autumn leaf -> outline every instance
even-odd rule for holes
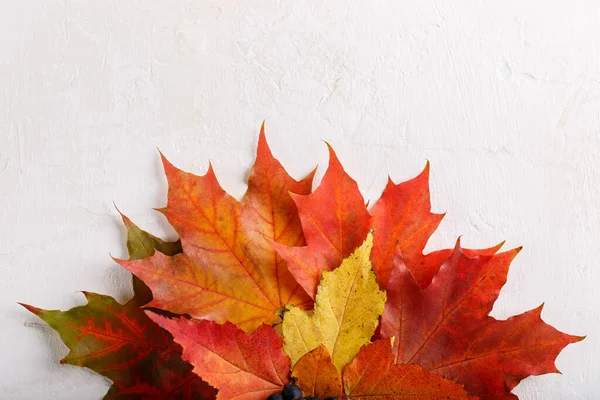
[[[296,363],[292,372],[292,376],[297,379],[297,385],[302,388],[303,396],[312,396],[323,399],[327,397],[340,397],[342,392],[342,379],[339,371],[333,363],[327,348],[323,345],[320,346],[306,354]]]
[[[395,337],[393,352],[396,363],[417,363],[429,370],[443,375],[465,385],[466,389],[484,399],[510,395],[510,391],[526,376],[556,371],[553,361],[560,351],[568,344],[577,341],[582,338],[563,334],[543,322],[539,317],[539,312],[530,312],[506,321],[498,321],[488,316],[501,289],[505,282],[510,264],[521,248],[493,255],[486,252],[479,256],[471,257],[464,253],[458,241],[456,247],[427,288],[422,290],[402,261],[402,255],[397,247],[394,262],[396,267],[392,272],[387,291],[388,299],[382,318],[380,333],[382,337]]]
[[[382,318],[381,333],[384,337],[396,337],[394,348],[395,361],[404,363],[413,362],[421,363],[420,354],[428,354],[430,349],[436,348],[435,354],[440,343],[448,344],[449,347],[464,345],[463,339],[452,327],[468,322],[469,329],[474,329],[486,319],[505,280],[509,265],[520,249],[504,253],[494,257],[490,255],[471,258],[464,255],[458,242],[452,255],[445,263],[428,288],[422,292],[409,270],[403,265],[403,261],[398,249],[395,260],[396,269],[392,273],[393,278],[388,285],[388,301]]]
[[[273,247],[287,262],[290,272],[311,297],[315,296],[322,272],[331,270],[336,267],[361,244],[371,227],[370,217],[365,206],[364,200],[355,181],[347,175],[330,145],[328,145],[329,153],[329,166],[319,186],[313,193],[303,196],[297,194],[292,197],[297,206],[307,246],[295,247],[277,240],[272,242]]]
[[[510,391],[523,379],[529,376],[550,373],[560,373],[553,362],[563,348],[569,344],[581,341],[584,337],[564,334],[544,322],[541,318],[542,305],[540,307],[502,321],[489,318],[486,324],[471,334],[468,339],[470,346],[467,350],[450,358],[446,362],[433,365],[431,371],[457,380],[472,392],[480,395],[482,399],[496,399],[511,395]]]
[[[249,334],[228,322],[222,325],[211,321],[190,320],[183,318],[171,319],[149,312],[150,319],[169,331],[183,348],[183,358],[194,366],[194,372],[220,391],[216,399],[223,400],[235,399],[240,400],[264,400],[271,394],[279,392],[288,381],[290,366],[289,357],[284,354],[281,340],[270,326],[262,325],[253,334]]]
[[[415,178],[399,184],[394,184],[390,178],[380,198],[371,209],[372,221],[377,233],[372,254],[372,261],[380,283],[385,288],[391,273],[393,256],[396,244],[399,246],[406,266],[414,275],[419,284],[426,287],[439,268],[441,264],[448,256],[448,252],[436,252],[423,256],[423,250],[429,238],[433,233],[441,221],[444,215],[431,213],[430,193],[428,184],[429,178],[429,161],[422,172]]]
[[[286,354],[290,356],[293,366],[305,354],[322,344],[326,347],[336,367],[340,370],[355,357],[361,347],[369,342],[378,324],[378,320],[383,310],[386,297],[384,292],[379,290],[369,257],[373,244],[373,234],[369,233],[361,246],[356,249],[348,258],[344,259],[339,267],[331,272],[325,270],[317,292],[314,311],[310,316],[305,312],[294,306],[290,306],[284,316],[282,329]]]
[[[214,399],[217,392],[192,372],[192,366],[181,359],[181,347],[172,341],[170,334],[155,324],[139,309],[133,300],[122,306],[111,297],[87,292],[83,292],[89,302],[85,305],[73,308],[64,312],[56,310],[46,310],[23,304],[24,307],[42,319],[58,332],[70,351],[60,362],[88,368],[112,380],[113,384],[103,399]]]
[[[260,272],[261,278],[265,283],[265,289],[272,302],[280,306],[290,303],[299,305],[312,307],[312,300],[295,280],[289,271],[286,263],[270,244],[271,240],[289,245],[298,246],[304,245],[305,241],[296,206],[289,193],[306,194],[310,193],[315,169],[305,178],[298,182],[290,177],[279,162],[274,158],[266,142],[263,123],[259,137],[256,161],[250,172],[248,180],[248,189],[244,197],[241,217],[243,230],[247,240],[246,252]]]
[[[401,253],[404,265],[409,270],[420,287],[425,288],[429,285],[442,264],[452,253],[452,249],[437,250],[427,254],[423,254],[423,249],[443,218],[445,214],[430,213],[431,207],[429,185],[429,177],[430,165],[428,161],[422,172],[416,177],[410,180],[396,184],[389,178],[386,186],[382,194],[370,211],[376,233],[371,259],[381,287],[386,289],[393,267],[393,260],[396,249]],[[493,247],[484,249],[462,249],[467,256],[492,255],[496,253],[503,243]]]
[[[430,373],[418,365],[413,364],[407,365],[394,365],[389,340],[379,340],[362,348],[356,358],[344,368],[343,377],[344,391],[348,399],[367,400],[377,399],[386,400],[421,399],[433,400],[460,399],[476,399],[476,397],[469,396],[461,386],[438,375]]]
[[[147,306],[220,322],[230,321],[250,332],[263,323],[273,323],[279,318],[278,314],[288,302],[304,307],[311,307],[311,300],[290,274],[285,263],[269,245],[269,241],[276,240],[287,245],[296,246],[305,244],[296,208],[288,192],[309,194],[313,173],[299,183],[290,177],[269,150],[261,129],[256,163],[251,171],[248,192],[240,203],[221,189],[211,166],[205,176],[197,176],[177,169],[163,157],[163,163],[169,184],[168,206],[160,211],[166,216],[181,238],[183,253],[170,257],[158,253],[141,260],[119,260],[120,264],[142,279],[152,289],[153,299]]]
[[[156,250],[168,256],[173,256],[182,252],[180,239],[175,242],[167,242],[141,229],[137,226],[126,216],[117,209],[122,218],[127,231],[127,236],[126,245],[129,256],[129,260],[134,260],[141,259],[153,256]],[[134,294],[134,298],[139,307],[144,306],[152,300],[152,292],[140,279],[133,275],[132,278],[132,283]]]

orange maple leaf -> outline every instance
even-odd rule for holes
[[[361,400],[396,400],[421,399],[426,400],[467,399],[474,400],[478,397],[471,396],[458,384],[430,372],[415,364],[398,365],[393,363],[393,359],[390,349],[390,342],[386,340],[379,340],[364,347],[353,361],[345,367],[343,374],[344,390],[346,398]]]
[[[328,351],[324,344],[323,344],[301,357],[292,370],[292,376],[297,379],[297,383],[302,389],[304,396],[312,396],[323,399],[329,397],[340,397],[342,393],[342,378],[338,369],[334,364]]]
[[[272,245],[288,264],[289,270],[310,296],[314,298],[323,270],[331,270],[340,265],[343,259],[361,244],[371,227],[370,219],[363,198],[358,189],[356,182],[347,175],[336,156],[332,148],[328,146],[330,158],[328,168],[319,186],[312,194],[304,196],[296,195],[292,197],[298,208],[303,231],[307,242],[307,246],[301,247],[291,247],[283,243],[274,241]]]
[[[292,246],[305,244],[296,208],[288,192],[306,194],[310,192],[313,173],[301,181],[293,180],[272,155],[266,142],[263,127],[260,134],[256,162],[250,174],[248,190],[241,203],[221,189],[211,166],[205,176],[197,176],[177,169],[163,157],[163,163],[169,185],[168,206],[160,210],[179,234],[184,252],[171,257],[158,253],[143,260],[118,260],[120,264],[144,281],[152,289],[153,299],[147,306],[221,322],[230,321],[250,332],[263,323],[274,323],[285,304],[290,303],[303,307],[311,306],[312,302],[287,269],[285,263],[268,243],[273,240]]]

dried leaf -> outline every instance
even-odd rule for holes
[[[183,318],[171,319],[149,312],[149,317],[172,334],[176,342],[183,346],[183,358],[194,366],[194,372],[219,390],[217,400],[264,400],[271,394],[279,392],[288,381],[290,366],[289,358],[283,352],[282,341],[271,327],[263,325],[252,334],[247,333],[228,322],[222,325],[209,321],[190,320]]]
[[[277,240],[272,242],[274,247],[287,263],[291,273],[311,297],[315,297],[322,272],[336,267],[361,244],[371,227],[370,217],[365,206],[363,198],[355,181],[346,174],[332,148],[329,145],[329,165],[320,185],[312,194],[306,196],[294,195],[292,197],[297,205],[307,246],[301,247],[294,247]]]
[[[420,285],[427,286],[443,261],[449,255],[437,253],[423,255],[423,250],[429,238],[433,233],[441,221],[444,215],[431,213],[430,195],[428,183],[429,179],[429,161],[422,172],[416,178],[395,185],[390,178],[380,198],[371,209],[372,221],[376,234],[372,257],[373,265],[382,287],[386,287],[391,273],[393,256],[396,244],[400,247],[406,267],[413,273]]]
[[[88,368],[112,380],[113,384],[104,399],[215,399],[216,391],[193,373],[191,365],[181,360],[181,347],[172,341],[170,334],[155,324],[139,309],[133,300],[123,306],[110,297],[87,292],[84,293],[88,301],[86,305],[73,308],[67,311],[45,310],[23,304],[23,306],[46,322],[58,332],[70,351],[60,362]]]
[[[297,383],[302,389],[304,396],[312,396],[323,399],[327,397],[341,397],[342,389],[342,381],[340,373],[332,361],[329,353],[327,349],[324,345],[323,344],[306,354],[297,362],[292,372],[292,376],[297,379]]]
[[[154,298],[147,306],[221,322],[230,321],[250,332],[263,323],[274,323],[287,301],[302,307],[311,307],[311,300],[288,272],[285,263],[268,245],[268,241],[276,239],[287,245],[299,245],[304,243],[295,205],[291,200],[288,190],[306,194],[310,192],[312,175],[298,183],[292,179],[271,155],[261,130],[256,164],[252,169],[248,191],[242,204],[225,192],[218,183],[211,166],[205,176],[198,176],[178,170],[163,157],[163,162],[169,185],[168,206],[160,211],[167,217],[181,238],[183,253],[170,258],[158,253],[143,260],[120,260],[120,264],[139,277],[151,288]]]
[[[443,378],[443,377],[429,372],[417,365],[394,365],[389,340],[380,340],[366,346],[362,349],[352,363],[345,367],[343,374],[344,390],[348,399],[368,400],[375,399],[388,400],[421,399],[433,400],[460,399],[477,399],[468,395],[461,386]]]
[[[520,380],[529,375],[556,371],[552,361],[567,344],[577,341],[582,338],[563,334],[541,321],[537,312],[537,320],[528,314],[505,321],[497,321],[488,315],[506,279],[509,265],[520,249],[516,249],[494,255],[485,250],[481,256],[470,257],[461,250],[459,241],[456,248],[427,288],[423,291],[403,263],[398,248],[395,258],[395,266],[388,285],[388,301],[383,315],[380,333],[382,337],[395,337],[393,352],[396,363],[418,363],[427,369],[453,379],[465,385],[466,389],[484,399],[507,396]]]
[[[259,137],[256,161],[250,172],[247,191],[243,201],[241,223],[247,242],[245,250],[255,267],[259,269],[261,277],[265,284],[265,290],[270,300],[279,306],[290,303],[303,306],[312,306],[313,301],[293,278],[288,269],[286,263],[270,244],[272,240],[292,246],[303,246],[305,242],[296,206],[289,193],[306,194],[310,193],[315,170],[302,180],[298,182],[290,177],[279,162],[274,158],[266,142],[263,123]]]
[[[454,379],[463,384],[470,391],[477,394],[483,399],[494,399],[514,397],[510,392],[523,379],[529,376],[550,373],[560,373],[553,362],[563,348],[569,344],[581,341],[583,337],[564,334],[544,322],[541,318],[542,305],[540,307],[502,321],[489,318],[484,326],[469,335],[466,341],[470,344],[469,348],[429,368],[433,372]]]
[[[138,228],[124,215],[130,259],[119,262],[145,282],[134,277],[134,299],[122,306],[110,298],[89,294],[90,304],[61,313],[25,306],[56,328],[72,351],[64,361],[92,368],[115,381],[106,398],[212,398],[216,392],[190,372],[191,366],[181,359],[181,348],[136,306],[155,311],[150,317],[172,331],[197,373],[220,390],[219,399],[262,400],[281,389],[288,379],[290,364],[306,396],[342,396],[342,386],[348,399],[469,398],[463,387],[484,399],[516,399],[510,391],[526,376],[557,371],[553,361],[564,347],[583,338],[563,334],[541,320],[541,307],[501,322],[488,315],[506,279],[509,265],[520,249],[497,254],[500,246],[482,250],[446,249],[423,255],[423,249],[444,215],[430,212],[429,163],[418,177],[398,185],[390,181],[369,214],[356,182],[346,174],[331,147],[328,171],[314,193],[310,193],[313,173],[299,182],[291,178],[270,152],[261,128],[256,160],[249,177],[247,194],[238,202],[220,187],[211,166],[203,177],[179,170],[162,157],[169,185],[168,206],[161,210],[182,239],[169,244]],[[167,319],[176,313],[209,320]],[[374,337],[389,338],[369,345],[383,312],[382,324]],[[283,332],[286,355],[275,327]]]

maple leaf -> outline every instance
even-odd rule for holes
[[[334,270],[324,272],[316,297],[314,311],[310,316],[304,311],[294,306],[290,306],[284,315],[282,327],[285,350],[291,358],[293,365],[305,354],[322,344],[326,347],[331,355],[334,365],[340,370],[355,357],[361,347],[369,342],[378,324],[378,320],[383,311],[386,297],[385,293],[379,289],[369,258],[373,244],[373,234],[369,233],[363,243]]]
[[[217,399],[222,400],[236,399],[241,400],[263,400],[271,394],[279,392],[288,381],[290,366],[289,357],[284,354],[282,347],[282,341],[268,324],[260,326],[253,334],[249,334],[228,322],[222,325],[208,320],[169,319],[159,315],[149,313],[150,318],[169,331],[183,348],[183,358],[194,366],[194,372],[219,390]]]
[[[402,253],[404,262],[408,269],[413,272],[417,281],[423,287],[427,286],[441,264],[449,255],[448,251],[438,251],[423,256],[423,250],[428,240],[440,223],[444,215],[431,213],[430,193],[428,185],[429,177],[429,161],[423,170],[417,177],[396,185],[388,176],[388,182],[381,196],[371,210],[372,222],[377,234],[372,255],[372,259],[380,284],[385,288],[391,274],[393,255],[397,243]]]
[[[340,397],[342,392],[342,379],[339,370],[333,363],[330,355],[327,349],[323,344],[319,346],[300,358],[293,368],[292,374],[297,380],[297,385],[302,388],[303,396],[312,396],[323,399],[327,397]]]
[[[394,265],[387,289],[388,299],[382,318],[380,333],[382,337],[395,337],[393,352],[396,363],[418,363],[426,369],[453,379],[465,385],[467,390],[486,399],[509,396],[512,389],[526,376],[555,372],[554,359],[565,346],[583,338],[564,334],[544,323],[540,317],[540,308],[512,318],[506,321],[498,321],[488,315],[506,279],[510,263],[519,252],[520,248],[493,255],[485,250],[482,255],[471,257],[463,252],[458,241],[454,250],[426,289],[422,289],[403,263],[401,251],[397,246],[394,261]]]
[[[263,323],[274,323],[285,304],[290,303],[309,308],[313,302],[290,274],[285,263],[268,243],[274,240],[292,246],[305,244],[296,208],[288,192],[306,194],[310,192],[313,173],[301,181],[293,180],[272,155],[266,142],[263,127],[260,134],[256,160],[250,175],[248,190],[242,202],[238,202],[219,186],[211,166],[205,176],[198,176],[178,170],[163,157],[163,163],[169,184],[168,206],[161,210],[180,236],[184,253],[169,257],[159,253],[141,260],[119,260],[120,264],[143,280],[152,290],[153,300],[147,305],[179,314],[188,314],[196,318],[205,318],[220,322],[230,321],[250,332]]]
[[[355,181],[347,175],[330,145],[328,145],[329,153],[329,163],[328,168],[320,184],[313,193],[303,196],[297,194],[292,197],[298,208],[303,231],[307,242],[307,246],[301,247],[292,247],[279,241],[272,241],[273,248],[287,261],[289,270],[310,296],[314,297],[323,271],[329,271],[338,266],[342,261],[346,257],[359,246],[368,232],[371,228],[370,218],[362,196]]]
[[[58,332],[70,351],[60,362],[88,368],[112,380],[113,384],[103,399],[215,399],[216,391],[192,372],[192,366],[181,360],[181,347],[173,341],[169,333],[152,322],[137,305],[134,299],[122,306],[111,297],[88,292],[83,292],[88,301],[86,305],[73,308],[64,312],[56,310],[45,310],[28,305],[21,304],[27,309],[42,319]]]
[[[407,365],[394,365],[389,340],[379,340],[362,348],[358,355],[350,364],[345,367],[343,374],[343,381],[344,391],[348,399],[368,400],[373,399],[389,400],[420,399],[436,400],[449,399],[476,399],[477,397],[469,396],[460,385],[445,379],[441,376],[429,372],[418,365],[413,364]]]

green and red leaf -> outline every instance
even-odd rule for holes
[[[88,301],[86,305],[73,308],[67,311],[46,310],[23,304],[24,307],[42,319],[57,331],[70,351],[60,362],[88,368],[112,380],[113,384],[104,399],[215,399],[216,391],[192,372],[192,366],[181,359],[181,347],[173,341],[169,333],[152,322],[137,305],[133,300],[123,306],[111,297],[88,292],[84,292]]]

